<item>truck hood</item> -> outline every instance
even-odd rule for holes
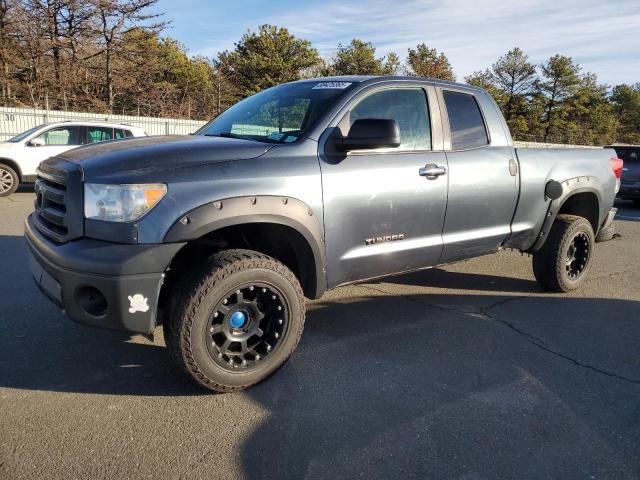
[[[170,136],[142,137],[99,143],[77,148],[61,154],[54,158],[61,159],[80,164],[86,179],[106,176],[148,173],[233,160],[241,160],[255,158],[264,154],[275,145],[246,140],[215,137],[174,135]]]

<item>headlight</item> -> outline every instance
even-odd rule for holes
[[[149,211],[163,198],[167,191],[166,185],[162,184],[109,185],[85,183],[84,190],[84,210],[85,218],[117,222],[125,222],[137,220]]]

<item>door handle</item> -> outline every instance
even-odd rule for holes
[[[435,179],[439,176],[446,174],[446,167],[433,164],[428,164],[423,167],[419,169],[419,175],[428,177],[426,179]]]

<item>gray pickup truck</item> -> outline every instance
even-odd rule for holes
[[[305,80],[277,86],[243,100],[192,135],[136,138],[78,148],[43,162],[37,173],[35,211],[26,219],[25,234],[31,271],[40,290],[75,320],[86,324],[149,334],[162,323],[166,345],[178,364],[201,385],[215,391],[236,391],[261,381],[285,362],[297,346],[305,321],[305,298],[318,299],[327,289],[376,277],[432,267],[509,248],[532,254],[534,276],[546,291],[571,291],[583,283],[593,256],[596,236],[608,230],[616,210],[612,208],[622,166],[612,149],[515,149],[497,105],[484,90],[465,85],[412,77],[339,77]]]

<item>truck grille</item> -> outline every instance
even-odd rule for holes
[[[37,172],[38,176],[35,185],[36,196],[34,221],[37,228],[41,233],[57,243],[63,243],[81,237],[83,233],[83,211],[82,172],[76,164],[60,160],[53,159],[42,163],[38,168]]]

